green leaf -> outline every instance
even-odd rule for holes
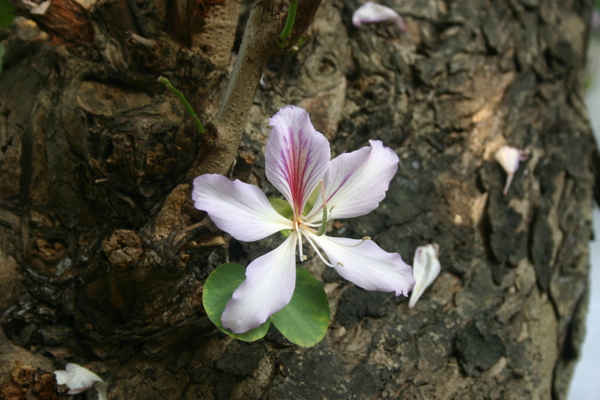
[[[286,200],[278,198],[269,198],[270,203],[277,212],[285,218],[291,220],[293,217],[293,211],[290,205]],[[279,232],[281,232],[284,237],[289,237],[292,231],[290,230],[283,230]]]
[[[291,220],[293,217],[293,211],[290,205],[286,200],[279,198],[269,198],[270,203],[277,212],[285,218]]]
[[[303,215],[306,216],[312,209],[317,200],[320,193],[321,188],[319,184],[313,191],[309,197],[309,198],[303,210]]]
[[[305,347],[309,347],[317,344],[325,337],[330,320],[330,313],[329,306],[326,294],[321,283],[307,271],[301,268],[297,268],[296,286],[291,302],[281,310],[273,315],[271,319],[276,328],[291,342]]]
[[[209,318],[221,331],[237,339],[245,341],[254,341],[264,337],[268,330],[270,324],[270,320],[268,320],[260,326],[242,334],[237,334],[224,327],[221,322],[221,317],[227,303],[231,298],[233,293],[237,288],[245,279],[245,268],[239,264],[233,263],[226,263],[221,265],[212,272],[207,279],[204,286],[202,299],[204,307]]]

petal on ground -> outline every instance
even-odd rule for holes
[[[406,26],[401,16],[394,10],[388,7],[369,1],[368,1],[354,11],[352,18],[353,25],[359,27],[365,23],[375,23],[390,20],[395,22],[402,31],[406,30]]]

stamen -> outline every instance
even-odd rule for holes
[[[296,230],[296,231],[298,235],[298,244],[299,256],[300,262],[302,262],[306,260],[305,256],[303,255],[302,242],[302,236],[303,236],[299,231],[299,229],[297,226]],[[298,226],[297,224],[295,225]]]
[[[371,240],[371,237],[367,236],[364,236],[361,241],[358,243],[354,245],[344,245],[340,243],[340,245],[347,247],[357,247],[359,246],[367,240]]]
[[[327,211],[325,194],[324,189],[323,180],[321,180],[320,183],[322,197],[323,207],[323,214],[320,228],[316,235],[318,236],[322,236],[325,232],[327,223]]]
[[[340,265],[342,264],[338,262],[336,265],[334,265],[327,261],[325,259],[320,252],[318,248],[310,238],[311,237],[306,236],[306,238],[309,243],[313,248],[318,256],[326,265],[330,267],[334,267],[338,265]]]

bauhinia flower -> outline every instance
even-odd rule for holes
[[[355,26],[359,27],[364,23],[373,23],[391,20],[395,22],[402,31],[406,30],[406,26],[401,16],[397,12],[390,8],[370,1],[367,1],[357,9],[353,14],[352,21]]]
[[[390,292],[407,296],[414,284],[411,267],[404,263],[399,254],[385,252],[367,237],[360,240],[326,236],[324,232],[326,223],[332,219],[349,218],[364,215],[375,209],[384,198],[390,182],[397,170],[399,160],[396,154],[379,141],[371,140],[370,145],[353,152],[343,154],[330,161],[330,148],[327,139],[315,130],[306,111],[294,106],[286,106],[269,120],[273,129],[266,146],[265,158],[267,179],[280,191],[289,203],[293,212],[291,220],[285,218],[274,209],[265,195],[258,187],[236,180],[232,182],[224,176],[207,174],[194,179],[192,196],[196,208],[205,211],[219,228],[241,241],[256,241],[283,230],[290,230],[291,234],[280,246],[250,263],[246,270],[246,278],[235,291],[226,306],[221,319],[223,326],[236,333],[242,333],[259,326],[290,302],[295,288],[296,263],[295,256],[297,246],[300,261],[305,260],[302,243],[307,242],[326,265],[335,269],[342,277],[367,290]],[[311,211],[303,212],[310,196],[317,189],[321,192]]]
[[[527,160],[529,153],[527,150],[522,150],[512,147],[508,146],[504,146],[495,153],[496,159],[507,173],[507,180],[505,186],[503,190],[503,195],[507,194],[511,183],[517,170],[518,170],[520,162]]]
[[[62,385],[65,384],[70,389],[68,393],[70,395],[78,394],[83,392],[94,386],[98,392],[98,396],[99,400],[107,400],[107,394],[106,385],[104,382],[99,376],[87,369],[76,364],[70,363],[66,365],[66,370],[60,370],[54,371],[58,385]]]
[[[424,292],[439,275],[441,268],[439,260],[439,246],[434,243],[418,247],[415,253],[413,263],[413,275],[416,282],[409,301],[409,308],[413,308],[418,300]]]

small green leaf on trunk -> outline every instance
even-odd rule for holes
[[[210,274],[205,283],[203,291],[203,304],[209,318],[221,331],[237,339],[250,342],[264,337],[268,330],[271,321],[268,320],[258,327],[244,333],[237,334],[222,326],[221,318],[227,302],[231,299],[233,293],[237,288],[245,279],[245,272],[246,268],[236,263],[226,263],[221,265]]]

